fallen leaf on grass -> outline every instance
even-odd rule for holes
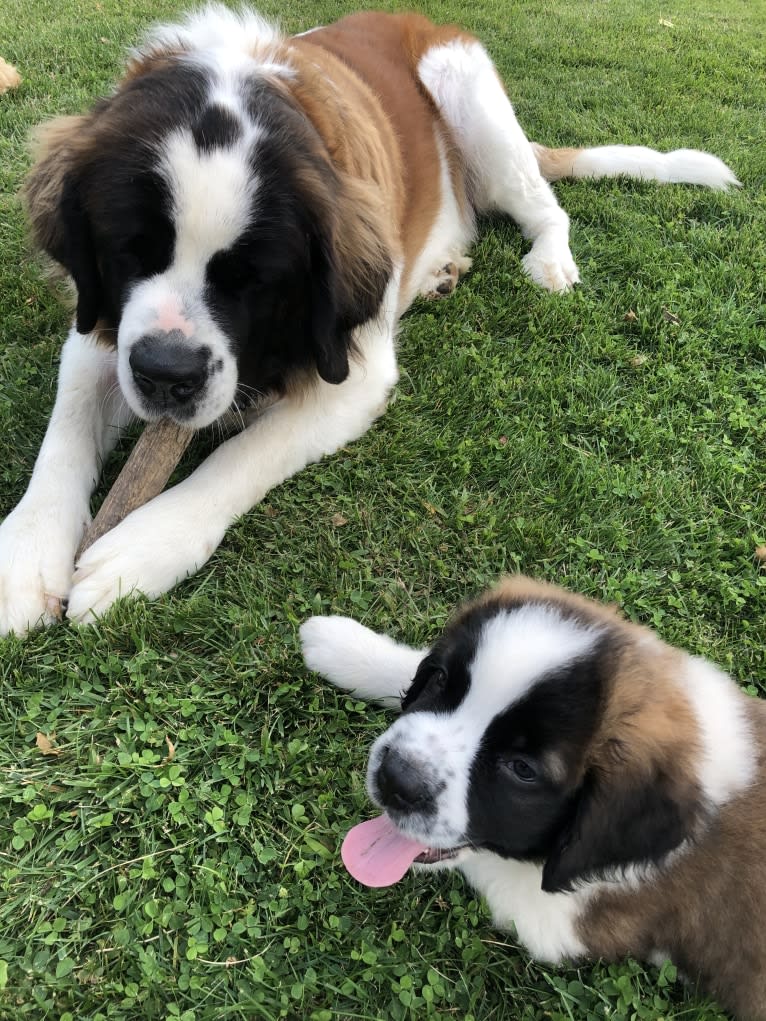
[[[430,515],[444,517],[444,512],[428,501],[422,500],[421,502],[423,506]]]
[[[348,519],[341,514],[337,513],[333,515],[331,521],[332,525],[336,527],[342,527],[348,523]]]
[[[56,756],[61,755],[61,749],[55,746],[52,742],[51,738],[55,739],[55,734],[50,735],[50,737],[40,732],[37,732],[36,737],[36,746],[43,755]]]
[[[674,23],[671,20],[663,18],[659,18],[659,24],[668,27],[674,27]]]
[[[668,322],[674,324],[680,324],[680,318],[676,314],[671,312],[667,307],[663,307],[662,312],[663,318]]]
[[[630,309],[629,311],[625,313],[623,317],[624,321],[628,322],[632,322],[637,320],[637,315],[634,310]]]

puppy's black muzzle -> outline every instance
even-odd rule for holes
[[[376,789],[383,807],[391,812],[398,814],[405,814],[416,812],[423,814],[433,814],[436,809],[433,789],[427,778],[423,777],[414,764],[394,749],[386,748],[374,778]]]

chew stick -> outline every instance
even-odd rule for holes
[[[86,531],[76,554],[76,559],[99,538],[118,524],[134,510],[151,500],[162,491],[194,434],[193,430],[181,426],[169,419],[162,419],[148,424],[138,439],[121,472],[103,502],[96,516]]]

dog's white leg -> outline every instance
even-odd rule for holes
[[[552,291],[568,291],[580,278],[569,248],[569,221],[541,173],[532,147],[521,128],[491,60],[479,41],[459,37],[448,43],[434,47],[423,54],[418,69],[420,79],[431,94],[452,131],[468,166],[474,189],[474,201],[479,209],[504,211],[516,220],[525,236],[532,240],[532,250],[523,258],[524,269],[535,282]]]
[[[352,362],[348,380],[337,386],[319,380],[301,393],[286,396],[243,431],[219,446],[190,477],[135,511],[85,551],[78,564],[69,598],[68,616],[77,621],[89,621],[105,611],[117,598],[134,593],[155,597],[200,568],[215,551],[230,523],[256,505],[270,489],[306,466],[362,435],[384,408],[397,376],[393,340],[395,290],[384,321],[361,327],[357,340],[362,357]]]
[[[310,669],[321,674],[335,685],[352,692],[360,699],[378,701],[390,706],[398,706],[403,692],[408,688],[427,649],[418,650],[398,643],[386,636],[378,634],[350,618],[338,616],[313,616],[300,627],[300,635],[305,662]]]
[[[0,526],[0,636],[12,632],[21,634],[40,624],[47,624],[60,617],[70,589],[76,548],[90,518],[89,497],[100,474],[103,458],[115,444],[121,427],[131,418],[116,386],[116,354],[99,346],[92,337],[79,335],[73,328],[63,348],[55,406],[25,496]]]

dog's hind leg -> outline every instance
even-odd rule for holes
[[[439,299],[450,295],[454,290],[460,277],[470,270],[473,261],[467,256],[459,256],[440,267],[429,275],[422,285],[420,291],[421,296],[430,299]]]
[[[409,686],[421,661],[429,650],[417,650],[395,642],[387,636],[378,634],[349,618],[338,616],[316,616],[308,619],[299,629],[304,659],[309,668],[321,674],[337,686],[352,692],[360,699],[378,701],[390,706],[398,706],[403,693]]]
[[[523,259],[524,270],[535,282],[552,291],[566,291],[579,281],[579,275],[569,249],[569,220],[540,171],[534,150],[520,126],[491,59],[477,40],[461,35],[426,50],[418,64],[419,78],[432,97],[450,128],[468,169],[474,204],[478,211],[498,210],[509,214],[532,242],[532,249]]]

